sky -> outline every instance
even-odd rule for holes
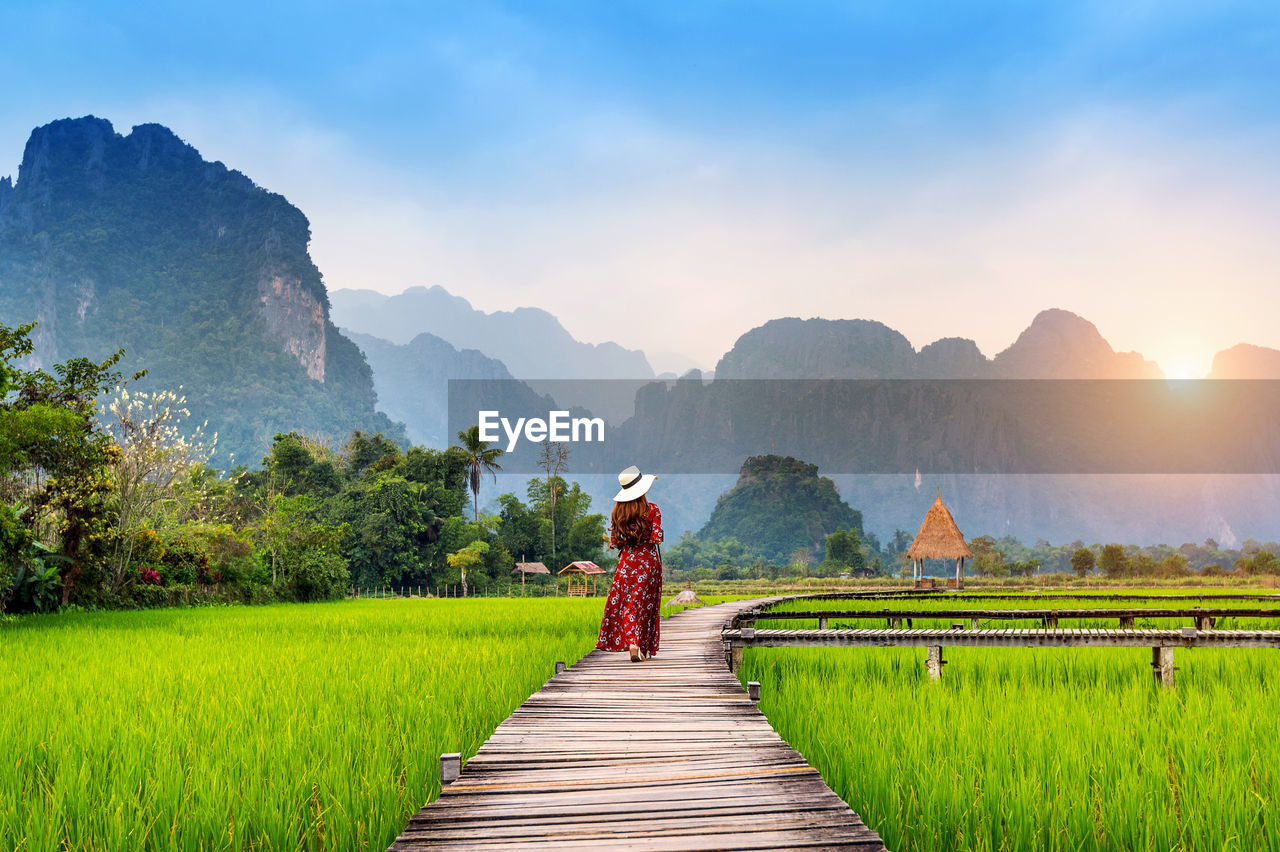
[[[30,129],[58,118],[94,113],[126,133],[133,124],[156,122],[302,208],[312,223],[312,253],[330,288],[367,288],[393,294],[413,285],[440,285],[489,312],[530,304],[551,311],[579,339],[646,349],[661,370],[674,352],[710,368],[744,331],[780,316],[876,319],[904,333],[917,348],[943,336],[969,336],[990,356],[1000,351],[1044,308],[1062,307],[1089,318],[1118,350],[1138,350],[1179,378],[1205,373],[1216,351],[1244,341],[1280,349],[1280,238],[1280,8],[1271,3],[781,2],[362,2],[6,2],[0,8],[0,175],[15,174]]]

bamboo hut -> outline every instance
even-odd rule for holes
[[[918,533],[907,552],[913,566],[913,579],[918,587],[923,581],[923,560],[928,559],[956,559],[955,588],[963,588],[964,561],[973,555],[947,507],[942,501],[939,491],[935,501],[928,511]]]
[[[549,569],[542,562],[517,562],[511,573],[514,574],[518,572],[521,577],[522,595],[524,594],[524,590],[526,578],[529,574],[538,575],[550,575]]]
[[[605,574],[605,570],[594,563],[589,561],[575,561],[566,566],[559,571],[558,575],[568,575],[568,583],[567,594],[571,596],[594,596],[596,588],[596,577]],[[590,586],[588,591],[588,582]]]

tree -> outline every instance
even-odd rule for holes
[[[1096,564],[1109,578],[1121,577],[1127,574],[1129,570],[1129,560],[1122,545],[1117,544],[1109,544],[1104,546]]]
[[[304,495],[293,496],[275,495],[267,499],[267,512],[256,528],[258,542],[270,559],[273,587],[281,584],[295,599],[304,601],[336,597],[346,588],[349,577],[346,561],[341,552],[341,543],[348,533],[347,527],[324,524],[314,517],[315,507],[311,498]]]
[[[34,323],[11,328],[0,324],[0,361],[6,393],[0,401],[0,473],[17,480],[18,497],[22,503],[20,522],[30,532],[33,541],[56,547],[60,554],[61,603],[67,604],[80,587],[82,578],[94,588],[105,562],[111,533],[109,517],[113,491],[110,470],[120,451],[96,418],[96,398],[121,382],[121,373],[115,369],[123,354],[121,349],[100,363],[79,356],[53,366],[51,374],[42,369],[23,371],[12,363],[34,352],[30,336]],[[146,373],[142,372],[133,375],[135,381]]]
[[[551,557],[554,562],[556,554],[556,521],[555,514],[557,499],[563,483],[560,474],[568,469],[569,448],[561,443],[548,441],[543,446],[538,463],[545,473],[551,525]]]
[[[969,546],[973,554],[972,563],[973,568],[981,577],[996,576],[1004,576],[1007,572],[1004,554],[997,549],[995,540],[989,536],[979,536],[969,541]]]
[[[1084,547],[1078,547],[1071,556],[1070,562],[1072,569],[1078,577],[1083,578],[1089,574],[1094,568],[1096,561],[1094,553],[1090,550]]]
[[[489,551],[490,547],[487,541],[474,541],[462,548],[448,555],[447,559],[449,566],[460,570],[460,578],[464,597],[468,596],[467,570],[483,563],[484,557]]]
[[[862,573],[865,568],[865,559],[862,549],[862,542],[857,529],[838,528],[826,537],[826,559],[837,563],[847,570],[852,573]]]
[[[110,416],[110,430],[121,448],[114,464],[116,492],[115,526],[110,589],[117,594],[126,582],[137,533],[149,524],[161,501],[173,497],[175,481],[193,466],[207,462],[216,446],[216,435],[206,442],[201,425],[189,435],[183,433],[182,423],[189,415],[185,398],[168,391],[130,393],[122,387],[104,412]]]
[[[1272,551],[1259,549],[1251,555],[1244,555],[1234,563],[1235,567],[1244,573],[1252,575],[1259,574],[1280,574],[1280,561]]]
[[[1167,555],[1160,563],[1158,567],[1158,572],[1160,576],[1169,577],[1178,577],[1190,575],[1189,563],[1187,557],[1178,551]]]
[[[466,476],[468,485],[473,495],[474,519],[478,522],[479,518],[478,505],[478,496],[482,474],[488,472],[496,484],[496,472],[502,469],[496,460],[505,453],[501,448],[490,447],[488,442],[481,440],[478,425],[473,425],[468,429],[457,432],[460,446],[465,456],[467,468]]]

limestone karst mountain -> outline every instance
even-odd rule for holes
[[[218,162],[211,162],[158,123],[141,125],[119,135],[107,120],[91,117],[55,121],[35,130],[28,141],[16,182],[0,181],[0,319],[9,324],[36,321],[36,362],[46,366],[75,355],[101,359],[124,347],[124,370],[148,369],[143,387],[184,389],[193,417],[219,433],[219,461],[258,462],[276,431],[296,430],[338,442],[356,428],[403,436],[387,417],[376,412],[372,375],[358,349],[333,326],[322,276],[308,254],[309,224],[300,209]]]

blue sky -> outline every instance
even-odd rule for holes
[[[707,367],[745,330],[776,315],[868,317],[900,329],[919,347],[943,335],[972,336],[989,355],[1001,350],[1041,307],[1065,307],[1092,319],[1117,348],[1141,350],[1177,373],[1202,372],[1215,350],[1242,341],[1280,347],[1280,335],[1253,305],[1276,306],[1280,44],[1280,10],[1264,3],[482,3],[10,3],[0,9],[6,48],[0,55],[0,174],[14,172],[30,128],[56,118],[91,113],[111,119],[119,131],[152,120],[299,205],[313,222],[313,253],[331,287],[367,287],[393,293],[413,284],[442,285],[488,311],[532,303],[552,311],[580,338],[685,354]]]

